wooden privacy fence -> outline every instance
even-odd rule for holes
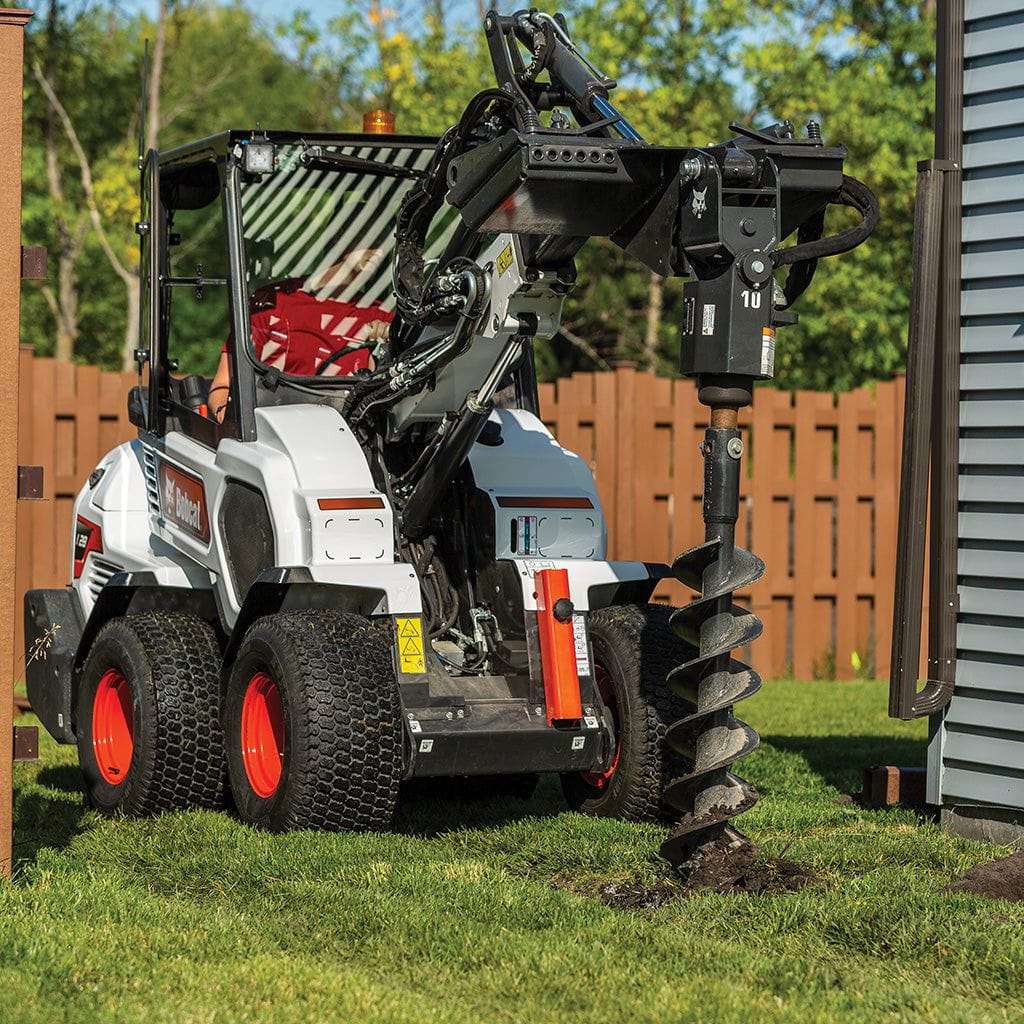
[[[841,395],[757,389],[754,407],[741,415],[746,448],[738,540],[767,561],[766,578],[738,596],[765,620],[765,634],[750,653],[762,674],[848,678],[887,672],[890,646],[903,386],[899,380]],[[542,415],[562,443],[585,458],[594,471],[608,521],[611,558],[666,561],[702,539],[701,508],[702,461],[698,448],[707,417],[692,384],[621,368],[609,373],[584,373],[541,386]],[[32,587],[62,587],[68,580],[72,510],[75,495],[103,453],[136,433],[127,420],[126,395],[136,376],[38,358],[22,349],[19,463],[44,466],[44,500],[18,503],[17,580],[18,595]],[[656,599],[685,603],[686,589],[671,580],[658,587]],[[23,651],[20,609],[17,652]]]
[[[764,579],[736,596],[764,620],[765,632],[749,653],[762,675],[841,678],[889,673],[903,399],[903,379],[839,395],[757,388],[753,407],[740,413],[746,449],[737,540],[768,563]],[[612,373],[578,374],[541,387],[542,416],[564,446],[580,454],[592,466],[609,525],[610,552],[612,557],[666,562],[703,539],[701,514],[702,458],[699,449],[709,412],[697,402],[695,384],[619,368]],[[683,604],[693,595],[673,580],[658,587],[655,598]]]
[[[22,596],[27,589],[65,586],[69,580],[73,500],[104,452],[137,434],[127,417],[127,391],[136,380],[135,374],[100,371],[97,367],[60,363],[48,358],[34,358],[31,348],[23,346],[20,353],[20,382],[18,463],[44,466],[44,500],[18,502],[17,529],[16,586],[18,595],[15,654],[17,679],[24,678],[24,654]]]

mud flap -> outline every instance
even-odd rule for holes
[[[60,743],[70,744],[76,741],[72,725],[72,677],[74,661],[80,644],[83,628],[74,595],[70,589],[28,590],[24,600],[25,666],[27,690],[32,709],[49,733]]]

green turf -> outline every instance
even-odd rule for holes
[[[887,721],[880,683],[784,683],[771,683],[742,709],[764,736],[763,748],[743,765],[763,796],[744,824],[768,855],[784,855],[814,869],[823,881],[798,893],[766,896],[704,894],[674,899],[655,911],[606,908],[595,895],[604,880],[658,881],[665,870],[655,855],[662,831],[566,813],[555,780],[545,780],[537,800],[520,805],[419,803],[404,808],[396,835],[267,835],[250,830],[225,815],[196,812],[143,821],[109,821],[83,809],[72,750],[45,742],[41,766],[17,766],[17,881],[0,889],[0,1022],[364,1022],[633,1022],[882,1021],[986,1022],[1024,1020],[1024,906],[939,891],[951,877],[1004,851],[946,835],[908,811],[867,812],[836,799],[858,788],[861,768],[871,763],[923,764],[925,727]]]

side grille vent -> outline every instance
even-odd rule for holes
[[[155,453],[143,444],[142,448],[143,456],[143,468],[145,477],[147,494],[149,505],[152,512],[159,514],[159,495]]]
[[[123,571],[123,567],[93,555],[90,565],[88,588],[94,599],[98,596],[100,592],[114,574]]]

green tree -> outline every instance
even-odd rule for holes
[[[118,366],[130,344],[129,316],[135,316],[127,280],[135,271],[137,88],[143,39],[151,38],[160,69],[148,119],[164,148],[230,127],[267,126],[358,132],[363,111],[382,105],[395,111],[399,132],[439,134],[456,120],[474,92],[493,83],[478,10],[454,0],[341,0],[335,19],[322,32],[306,10],[268,31],[244,5],[163,0],[156,23],[97,1],[73,7],[57,4],[29,33],[29,63],[40,70],[27,78],[25,150],[25,241],[47,244],[55,255],[53,284],[25,286],[23,336],[42,352]],[[890,375],[903,366],[910,276],[915,163],[931,153],[934,17],[932,0],[575,0],[560,4],[543,0],[541,7],[566,11],[573,34],[597,66],[620,82],[614,101],[650,142],[697,146],[725,140],[733,119],[760,125],[788,117],[801,127],[809,116],[823,123],[826,138],[850,147],[849,170],[874,188],[883,206],[876,236],[852,254],[822,263],[813,286],[797,305],[801,323],[779,334],[776,383],[788,387],[846,388]],[[563,332],[538,354],[546,377],[628,359],[663,373],[675,372],[681,312],[681,281],[654,276],[606,240],[594,239],[578,254],[579,284],[567,301]],[[846,213],[834,211],[829,226],[841,227]]]
[[[56,6],[44,26],[28,33],[26,62],[39,73],[28,75],[26,87],[24,234],[27,242],[47,245],[61,256],[68,250],[67,236],[80,229],[83,210],[91,214],[67,272],[53,289],[25,286],[22,337],[42,353],[54,352],[60,310],[53,300],[66,284],[78,317],[72,346],[65,344],[60,356],[114,367],[130,361],[137,312],[137,240],[133,226],[138,217],[136,157],[140,74],[144,39],[153,41],[153,74],[147,141],[164,149],[229,128],[262,125],[328,127],[337,110],[324,105],[325,90],[317,74],[285,53],[276,34],[258,24],[251,10],[240,4],[221,6],[177,2],[160,5],[156,22],[97,4],[71,10]],[[47,39],[56,36],[59,58],[51,66],[47,60]],[[59,198],[46,174],[48,162],[54,165]]]
[[[849,148],[848,172],[866,182],[881,200],[880,224],[871,239],[852,253],[822,262],[810,291],[796,306],[802,322],[780,333],[777,354],[777,382],[784,387],[843,390],[892,375],[905,366],[907,310],[909,306],[916,162],[932,155],[935,26],[931,2],[845,0],[839,4],[797,3],[776,18],[769,40],[742,46],[741,71],[754,92],[758,110],[773,118],[813,116],[821,122],[826,140],[840,142]],[[850,221],[844,210],[830,213],[829,227],[836,230]]]

